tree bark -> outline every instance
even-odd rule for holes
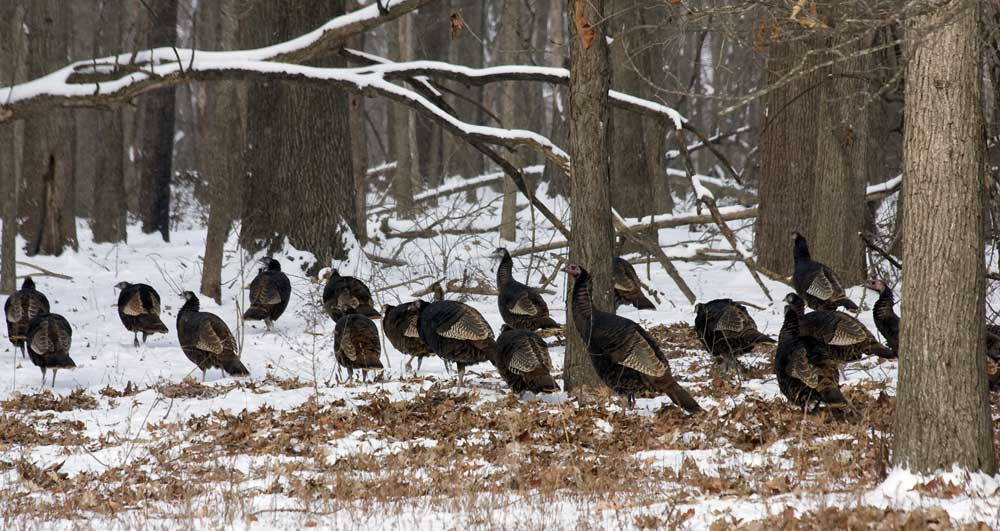
[[[498,64],[518,64],[524,55],[524,4],[523,0],[505,0],[502,6],[502,17],[498,28],[497,45],[499,49],[496,55]],[[526,118],[522,113],[526,100],[524,84],[513,82],[502,82],[498,88],[498,104],[502,126],[506,128],[518,128],[523,126]],[[509,177],[504,180],[499,236],[503,240],[516,242],[516,219],[517,187]],[[507,156],[511,163],[518,167],[523,166],[523,155],[519,149]]]
[[[88,133],[100,141],[94,148],[95,154],[92,194],[91,225],[94,242],[123,242],[127,240],[127,210],[125,186],[124,149],[125,143],[122,112],[119,108],[109,111],[86,111],[91,121]],[[98,57],[118,53],[122,39],[121,22],[124,17],[124,0],[105,0],[100,3],[97,15],[98,32],[95,36],[93,54]]]
[[[571,63],[570,74],[570,145],[572,161],[572,222],[573,236],[570,247],[570,261],[583,265],[592,275],[594,308],[614,312],[612,270],[614,235],[611,218],[610,185],[611,110],[608,101],[611,78],[608,47],[602,23],[605,19],[606,0],[577,1],[569,3]],[[564,374],[566,390],[571,391],[583,387],[600,386],[600,382],[592,366],[586,346],[573,326],[568,325],[566,355]],[[571,312],[567,310],[567,322],[572,323]]]
[[[198,89],[198,138],[196,157],[199,173],[209,181],[209,197],[210,207],[200,292],[222,304],[221,273],[224,263],[224,250],[234,217],[240,212],[242,198],[239,184],[242,173],[241,158],[237,155],[244,144],[246,124],[246,110],[240,101],[238,82],[228,81],[201,85]],[[204,6],[200,12],[201,40],[221,49],[234,49],[238,48],[239,0],[226,0]]]
[[[141,169],[139,201],[143,232],[148,234],[159,232],[165,242],[169,242],[170,208],[170,191],[175,127],[175,88],[168,88],[156,92],[143,99],[141,103],[144,123],[142,128]],[[153,0],[148,2],[152,24],[146,47],[175,46],[177,39],[177,0]]]
[[[392,196],[397,206],[397,215],[405,219],[411,219],[416,213],[413,198],[415,192],[413,184],[413,168],[409,139],[410,122],[412,121],[412,111],[401,104],[389,102],[387,112],[388,150],[391,157],[395,158],[397,164],[392,179],[391,188]],[[386,26],[388,40],[389,56],[394,61],[405,61],[409,55],[407,48],[409,42],[407,28],[408,22],[404,17]]]
[[[450,62],[476,68],[484,67],[484,37],[485,3],[481,0],[452,0],[452,9],[454,14],[458,15],[463,26],[457,37],[452,40],[450,47]],[[450,135],[444,135],[446,156],[450,161],[449,167],[454,171],[469,178],[483,174],[485,170],[485,163],[482,155],[463,140]],[[462,93],[471,101],[455,98],[450,102],[458,116],[471,123],[484,124],[485,116],[480,106],[483,102],[483,86],[478,86],[462,87]]]
[[[243,204],[244,224],[240,242],[250,251],[266,248],[272,251],[280,249],[285,237],[295,248],[311,252],[318,261],[309,267],[309,273],[328,265],[331,260],[345,258],[345,229],[349,229],[354,209],[354,185],[348,103],[345,92],[331,87],[281,82],[254,84],[250,90],[248,128],[250,152],[246,160],[248,175]],[[311,30],[328,20],[344,12],[344,0],[325,2],[319,6],[309,1],[275,2],[261,0],[253,4],[241,32],[249,41],[248,46],[258,46],[286,40]],[[341,57],[331,57],[312,65],[334,67],[344,65]]]
[[[896,464],[925,474],[956,465],[993,474],[997,469],[985,370],[984,341],[984,159],[980,45],[977,29],[977,2],[952,2],[934,5],[929,13],[912,19],[906,31],[913,54],[906,71],[905,87],[904,172],[904,259],[906,274],[903,290],[901,349],[893,459]]]
[[[566,119],[568,112],[568,89],[560,85],[552,85],[553,90],[549,121],[549,138],[558,145],[564,146],[568,144],[568,132],[569,126]],[[545,167],[542,179],[549,184],[548,193],[551,197],[559,196],[570,197],[571,191],[571,179],[567,177],[561,169],[550,161],[545,161]],[[567,19],[565,15],[565,8],[560,1],[551,1],[548,17],[550,21],[549,35],[552,42],[562,44],[566,43],[567,27]],[[565,46],[557,46],[550,56],[548,66],[552,67],[569,68],[569,57]]]
[[[352,171],[354,182],[353,213],[350,225],[359,242],[363,243],[367,242],[367,171],[369,164],[369,157],[365,127],[365,98],[362,94],[352,93],[348,95],[349,118],[352,152]],[[360,33],[348,40],[347,46],[357,50],[363,50],[365,43],[364,33]],[[357,0],[348,0],[347,5],[348,12],[362,7]]]
[[[66,246],[77,248],[75,217],[75,188],[73,166],[73,142],[74,132],[72,111],[56,110],[25,121],[21,186],[18,205],[20,216],[24,221],[21,227],[22,234],[29,242],[28,254],[60,255]],[[69,38],[72,29],[70,10],[59,0],[40,0],[28,3],[25,24],[28,29],[28,50],[27,59],[28,77],[33,79],[49,73],[66,64]],[[54,173],[48,182],[42,178],[49,170],[51,157],[55,158]],[[49,221],[55,225],[46,226]]]
[[[16,289],[16,249],[18,194],[18,178],[20,172],[23,138],[23,123],[19,121],[0,125],[0,216],[2,216],[2,239],[0,239],[0,293],[6,294],[13,293]],[[22,27],[25,8],[15,3],[2,3],[0,8],[0,79],[3,84],[22,82],[25,77],[25,67],[24,62],[27,51],[27,40]]]
[[[450,21],[450,3],[446,0],[439,0],[417,11],[415,15],[408,18],[411,45],[409,49],[413,55],[421,59],[447,61],[449,57]],[[416,115],[414,121],[416,143],[413,147],[420,156],[413,159],[419,162],[414,166],[425,181],[421,184],[430,188],[439,186],[442,182],[447,166],[447,162],[444,157],[444,131],[429,119]]]
[[[769,49],[767,61],[767,76],[769,84],[777,82],[790,73],[795,76],[792,80],[768,92],[764,99],[767,120],[760,141],[762,162],[759,184],[759,214],[755,229],[755,244],[759,265],[771,271],[784,275],[791,274],[793,261],[790,231],[797,230],[813,242],[810,226],[816,155],[816,127],[814,121],[801,118],[813,114],[819,107],[818,73],[801,74],[800,70],[811,67],[805,60],[805,51],[814,47],[807,44],[815,40],[791,39],[784,34],[781,41],[773,43]],[[783,32],[795,32],[797,24],[787,21],[781,23]]]

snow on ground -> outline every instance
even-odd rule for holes
[[[660,527],[672,522],[687,528],[732,527],[755,520],[809,518],[826,510],[877,511],[879,516],[940,506],[954,521],[1000,526],[999,480],[955,471],[924,479],[899,470],[878,471],[887,461],[886,411],[891,412],[896,363],[866,360],[845,371],[845,389],[867,412],[852,424],[797,412],[781,398],[769,367],[769,350],[747,356],[748,374],[741,381],[716,371],[680,328],[669,329],[665,345],[675,375],[709,411],[698,419],[683,414],[663,397],[639,398],[636,411],[622,412],[619,402],[580,403],[564,394],[513,399],[488,363],[473,368],[466,389],[458,389],[440,360],[430,357],[417,375],[403,369],[407,358],[383,341],[385,373],[377,382],[339,384],[332,349],[333,324],[318,308],[322,287],[301,272],[310,255],[290,249],[277,256],[293,283],[293,300],[271,334],[256,322],[241,329],[237,317],[258,264],[231,240],[227,246],[221,306],[202,296],[202,309],[220,315],[237,334],[251,378],[240,382],[211,370],[203,387],[198,372],[180,351],[174,331],[181,290],[198,291],[205,232],[201,226],[177,227],[167,244],[130,226],[127,245],[94,244],[86,222],[77,223],[81,250],[56,257],[17,257],[23,261],[71,276],[73,281],[34,277],[54,308],[72,323],[75,370],[59,372],[54,397],[38,397],[41,373],[5,342],[1,348],[7,365],[0,386],[0,488],[4,527],[174,528],[200,526],[264,529],[297,527],[382,528]],[[434,280],[493,275],[492,251],[500,244],[495,233],[450,234],[408,241],[380,237],[381,218],[372,216],[368,229],[378,242],[364,247],[369,253],[408,261],[410,268],[373,264],[356,250],[339,268],[368,282],[379,305],[405,300]],[[769,302],[740,263],[675,263],[700,300],[729,297],[761,307],[749,309],[763,331],[776,337],[782,319],[780,301],[789,288],[764,279],[777,304]],[[149,283],[160,291],[169,335],[152,336],[138,351],[116,315],[114,283],[124,281]],[[443,197],[418,220],[391,219],[393,231],[497,226],[501,196],[481,189],[473,205],[460,194]],[[693,309],[657,264],[636,266],[641,277],[659,293],[657,311],[622,308],[619,313],[650,326],[693,322]],[[728,251],[727,244],[700,227],[661,230],[659,241],[678,257],[705,246]],[[540,216],[520,210],[517,248],[561,240]],[[515,259],[515,273],[535,286],[551,274],[556,262],[546,253]],[[502,323],[493,298],[448,294],[475,306],[497,331]],[[559,273],[546,297],[556,320],[563,320],[565,274]],[[558,216],[569,217],[565,201],[548,198],[543,188],[538,194]],[[870,307],[874,294],[855,287],[849,295]],[[563,366],[563,347],[550,349],[558,373]],[[732,224],[749,244],[746,223]],[[874,331],[869,310],[859,316]]]

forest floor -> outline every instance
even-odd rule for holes
[[[73,325],[73,356],[79,368],[59,373],[55,389],[40,390],[40,371],[4,342],[5,376],[0,383],[0,524],[4,529],[243,528],[456,529],[589,528],[752,529],[1000,528],[1000,479],[955,470],[923,478],[890,467],[896,362],[865,360],[846,369],[844,389],[859,414],[848,421],[798,411],[781,397],[770,366],[773,347],[747,355],[741,379],[717,370],[692,335],[693,310],[660,267],[636,266],[642,278],[660,293],[657,311],[620,310],[623,315],[646,324],[669,355],[673,372],[707,411],[690,417],[663,397],[641,397],[635,410],[624,411],[619,400],[605,396],[583,401],[564,394],[512,397],[489,363],[475,367],[461,389],[438,359],[428,359],[417,374],[403,368],[407,358],[383,341],[385,372],[374,382],[337,383],[331,322],[318,308],[322,286],[300,273],[308,255],[290,249],[278,256],[293,282],[293,296],[287,311],[270,334],[258,324],[240,326],[237,317],[257,265],[237,250],[234,238],[227,247],[222,306],[203,298],[202,309],[222,316],[238,336],[252,378],[236,380],[211,370],[206,383],[178,348],[174,327],[181,289],[198,290],[205,231],[190,207],[167,243],[131,227],[126,245],[94,244],[85,221],[79,223],[80,249],[57,257],[17,258],[73,277],[72,281],[36,276],[38,287]],[[444,198],[418,222],[371,218],[370,231],[380,237],[363,250],[410,263],[404,268],[371,263],[356,246],[339,269],[369,282],[378,304],[402,301],[440,277],[491,281],[496,233],[475,231],[498,226],[499,195],[482,190],[472,203],[462,194]],[[781,306],[768,301],[741,264],[676,262],[700,300],[730,296],[762,307],[751,311],[760,328],[775,337],[781,324]],[[148,283],[160,289],[169,335],[154,336],[138,351],[117,318],[113,285],[122,280]],[[661,230],[660,243],[675,257],[705,246],[727,249],[706,227]],[[515,274],[537,286],[555,270],[556,262],[547,254],[515,260]],[[550,229],[522,209],[518,247],[559,239]],[[385,236],[379,229],[415,230],[459,228],[469,232],[407,239]],[[546,299],[558,321],[563,319],[565,274],[556,275]],[[481,311],[496,331],[502,323],[492,296],[462,298]],[[776,302],[789,290],[783,284],[765,281]],[[872,294],[853,287],[851,297],[870,308]],[[563,347],[550,348],[558,373],[563,365]],[[564,202],[548,200],[555,213],[567,215]],[[871,327],[870,310],[859,316]]]

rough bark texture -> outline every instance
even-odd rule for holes
[[[23,220],[21,232],[28,242],[28,254],[58,255],[68,246],[77,248],[74,205],[75,189],[73,166],[73,142],[74,132],[72,111],[54,110],[25,122],[21,182],[18,205],[19,215]],[[30,79],[39,77],[67,64],[68,40],[72,29],[70,11],[59,0],[40,0],[28,3],[25,21],[28,31],[27,75]],[[55,159],[55,172],[50,180],[42,180],[49,170],[51,156]]]
[[[91,192],[80,194],[93,196],[90,214],[94,242],[125,242],[127,237],[127,210],[125,190],[124,147],[124,133],[122,112],[119,108],[108,111],[83,111],[89,119],[88,134],[100,143],[94,146],[94,159],[92,182]],[[122,39],[121,22],[124,15],[124,0],[105,0],[100,2],[97,11],[97,32],[94,36],[94,48],[91,55],[98,57],[118,53]],[[80,164],[85,157],[80,157],[81,138],[78,138],[77,148],[78,154],[78,179],[82,177]]]
[[[997,468],[985,370],[984,339],[984,153],[981,105],[982,75],[977,34],[977,5],[973,2],[949,2],[912,22],[907,29],[912,55],[905,81],[904,195],[907,207],[904,213],[904,261],[906,269],[903,296],[900,364],[893,459],[895,464],[925,473],[957,466],[993,474]]]
[[[221,304],[221,273],[224,255],[224,249],[233,220],[241,208],[241,192],[239,184],[242,173],[241,157],[236,156],[244,144],[246,124],[246,110],[239,98],[239,84],[235,82],[220,82],[200,85],[196,90],[198,96],[198,147],[196,161],[200,175],[209,182],[209,196],[210,208],[200,292]],[[235,49],[238,45],[238,0],[226,0],[217,4],[209,4],[200,11],[200,41],[219,49]],[[219,156],[220,153],[234,156]]]
[[[798,71],[806,66],[803,53],[810,47],[800,41],[789,41],[784,35],[784,41],[775,42],[769,49],[767,63],[768,83],[775,83],[788,73],[795,72],[793,80],[772,90],[765,96],[766,120],[760,140],[762,162],[759,183],[759,216],[755,228],[755,244],[759,264],[767,269],[787,276],[792,270],[792,243],[790,232],[796,229],[812,241],[810,226],[816,154],[816,129],[814,120],[802,118],[814,114],[819,105],[818,73],[802,74]],[[794,31],[793,22],[787,22],[783,29]]]
[[[519,64],[524,55],[522,50],[526,49],[524,41],[524,14],[525,8],[523,0],[507,0],[502,2],[501,19],[499,24],[497,40],[497,64]],[[498,105],[500,119],[504,128],[520,128],[525,126],[526,117],[522,114],[526,96],[523,88],[526,84],[514,82],[503,82],[498,87]],[[516,241],[516,218],[517,188],[512,179],[508,177],[504,181],[499,235],[501,239],[508,241]],[[507,157],[515,166],[522,167],[524,158],[520,150],[516,150]]]
[[[410,49],[415,56],[421,59],[445,61],[449,60],[450,20],[450,3],[446,0],[439,0],[418,10],[414,16],[408,17],[412,42]],[[423,116],[416,115],[414,121],[416,143],[414,147],[420,155],[418,162],[413,168],[418,168],[425,181],[425,186],[433,188],[441,184],[447,164],[444,155],[444,132],[439,126]]]
[[[312,252],[318,262],[310,266],[310,272],[344,257],[345,239],[343,232],[354,209],[354,186],[347,96],[343,91],[330,87],[281,82],[253,83],[249,90],[248,125],[247,182],[244,188],[242,243],[248,250],[279,249],[285,237],[295,248]],[[276,2],[261,0],[254,3],[241,21],[241,34],[252,47],[283,41],[302,34],[344,12],[344,0],[316,3],[303,0]],[[344,66],[343,58],[333,57],[311,64],[318,66]]]
[[[413,198],[415,192],[413,170],[416,166],[412,164],[409,142],[409,134],[412,111],[401,104],[389,102],[387,111],[388,155],[395,160],[397,164],[391,183],[391,192],[396,205],[396,214],[403,218],[411,218],[416,214]],[[405,17],[395,22],[388,24],[386,28],[388,40],[389,58],[396,61],[405,61],[408,57],[408,22]]]
[[[831,66],[819,91],[820,99],[817,122],[815,179],[813,193],[810,250],[814,259],[823,262],[839,274],[841,280],[849,285],[860,284],[865,278],[864,244],[857,234],[863,231],[866,214],[865,189],[868,182],[875,179],[880,167],[878,154],[883,137],[876,136],[880,100],[871,101],[871,96],[880,89],[874,78],[876,55],[867,55]],[[855,40],[851,48],[844,48],[846,53],[867,47],[869,40]],[[845,43],[831,43],[843,47]]]
[[[174,139],[175,107],[175,89],[169,88],[151,94],[143,98],[141,104],[144,122],[142,130],[139,204],[143,233],[159,232],[165,241],[169,241],[170,193]],[[177,0],[153,0],[148,2],[152,23],[146,47],[175,46],[177,39]]]
[[[566,119],[568,112],[568,88],[564,86],[554,85],[549,113],[548,136],[556,145],[564,146],[568,145],[568,132],[569,126]],[[549,183],[549,196],[559,196],[570,197],[571,181],[559,167],[550,161],[546,160],[542,179]],[[549,22],[549,37],[552,42],[559,43],[566,43],[567,27],[567,18],[565,14],[565,8],[560,1],[554,1],[550,3]],[[555,47],[555,51],[548,59],[547,66],[569,68],[569,56],[567,46]]]
[[[570,261],[584,266],[591,273],[594,308],[613,312],[613,288],[612,267],[614,236],[611,218],[610,181],[611,110],[608,101],[611,76],[608,48],[603,28],[598,22],[605,20],[605,0],[577,1],[569,3],[568,13],[571,31],[570,106],[570,145],[572,162],[572,236],[570,248]],[[586,346],[571,325],[568,330],[564,376],[567,390],[601,385],[592,365]],[[567,310],[567,324],[573,319]]]
[[[23,137],[23,123],[15,122],[0,125],[0,216],[2,216],[2,240],[0,240],[0,293],[9,294],[16,290],[16,238],[17,234],[18,178],[20,171]],[[25,8],[17,3],[0,3],[0,79],[0,83],[20,82],[25,79],[24,62],[27,50],[27,38],[22,29]]]
[[[350,225],[359,242],[363,243],[367,241],[367,171],[369,164],[369,158],[365,126],[365,96],[352,92],[348,97],[350,129],[352,152],[352,171],[354,182],[353,214],[350,218]],[[347,46],[353,49],[364,50],[365,38],[363,32],[348,40]],[[347,11],[358,10],[361,6],[357,0],[347,0]]]
[[[461,20],[463,28],[450,43],[450,62],[476,68],[484,66],[484,46],[481,40],[484,36],[485,7],[483,0],[452,0],[452,10]],[[445,156],[451,171],[469,177],[477,176],[485,172],[485,164],[482,154],[470,146],[464,140],[451,135],[444,135],[445,145]],[[468,97],[471,102],[456,98],[450,100],[458,116],[469,123],[484,124],[485,116],[480,106],[483,101],[483,87],[478,86],[460,87],[460,92]]]

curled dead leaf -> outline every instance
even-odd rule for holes
[[[587,16],[585,3],[581,0],[576,0],[575,5],[575,11],[574,20],[581,43],[584,49],[589,49],[597,35],[597,32],[590,21]]]
[[[456,11],[456,12],[451,13],[450,17],[451,31],[451,40],[457,40],[461,35],[461,33],[465,26],[465,24],[460,12]]]

